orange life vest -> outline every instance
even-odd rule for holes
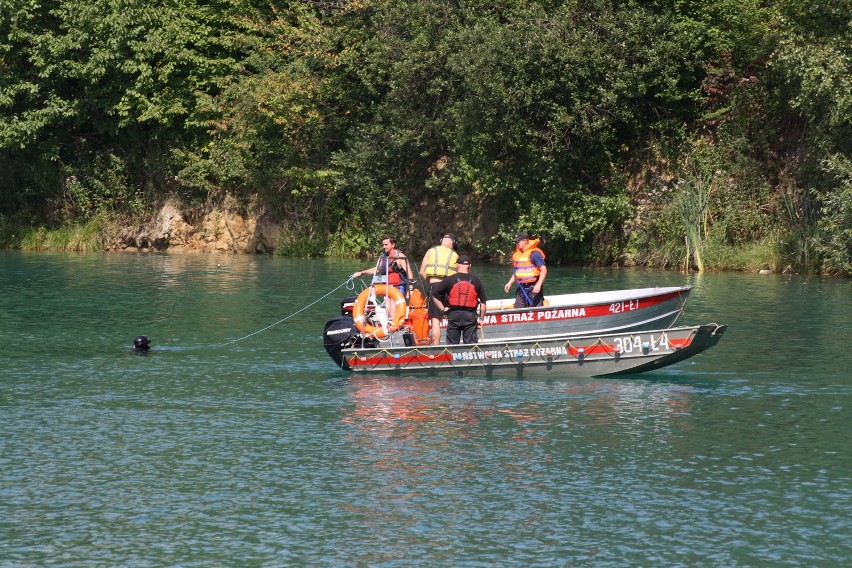
[[[537,281],[541,271],[540,268],[534,265],[531,259],[532,253],[536,251],[540,253],[543,259],[545,257],[544,253],[538,246],[540,239],[536,239],[529,242],[528,246],[523,251],[515,250],[512,257],[515,275],[515,280],[519,283],[527,284]]]
[[[479,303],[478,295],[474,286],[470,281],[457,279],[457,283],[453,285],[448,294],[448,304],[454,308],[476,308]]]

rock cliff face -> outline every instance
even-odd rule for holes
[[[263,216],[245,216],[237,212],[220,210],[186,211],[181,209],[175,204],[167,202],[150,223],[131,229],[124,229],[108,248],[112,250],[141,251],[202,252],[253,253],[268,253],[274,250],[281,228]]]

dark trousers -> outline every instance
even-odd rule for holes
[[[535,284],[534,282],[527,285],[518,284],[514,306],[517,308],[542,306],[544,302],[544,291],[543,286],[538,294],[534,294],[533,291]],[[531,304],[527,299],[527,295],[532,300]],[[523,291],[521,290],[521,286],[523,286]]]
[[[447,315],[448,325],[446,331],[447,344],[460,344],[460,339],[466,344],[478,343],[477,322],[477,315],[476,311],[465,309],[451,309]]]

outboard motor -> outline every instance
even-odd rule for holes
[[[375,348],[379,346],[379,340],[369,337],[362,337],[355,326],[353,318],[348,316],[340,316],[328,320],[325,325],[324,336],[324,345],[326,350],[333,360],[344,370],[350,370],[350,369],[342,354],[342,350],[352,347],[362,348]]]
[[[352,346],[359,337],[359,333],[351,316],[340,316],[328,320],[325,325],[324,336],[324,346],[327,352],[339,367],[345,370],[350,370],[342,354],[342,350]]]

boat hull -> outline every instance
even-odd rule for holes
[[[542,307],[514,309],[512,299],[487,302],[487,312],[482,325],[480,338],[490,340],[516,340],[528,338],[543,339],[590,333],[616,333],[624,331],[640,331],[664,329],[673,325],[684,309],[691,286],[635,289],[547,296],[548,305]]]
[[[500,341],[490,340],[470,345],[455,345],[351,348],[342,350],[341,368],[353,372],[402,374],[423,373],[436,375],[447,374],[451,375],[587,377],[641,373],[671,365],[700,353],[717,344],[726,329],[727,325],[705,324],[647,331],[606,334],[597,333],[556,338]]]

